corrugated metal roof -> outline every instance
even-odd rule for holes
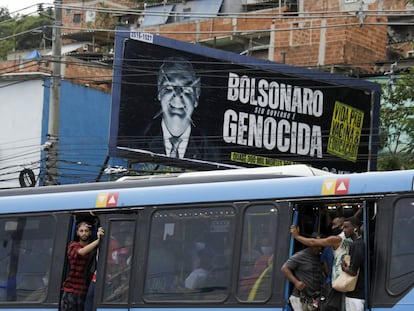
[[[194,20],[206,18],[212,18],[217,16],[220,10],[223,0],[199,0],[197,1],[188,1],[184,3],[180,3],[169,5],[162,5],[147,7],[144,12],[144,19],[140,26],[143,27],[153,26],[166,24],[169,16],[174,15],[174,21],[190,20]]]
[[[173,5],[166,5],[150,7],[146,8],[144,12],[144,19],[142,23],[141,22],[141,27],[145,27],[152,26],[161,25],[165,24],[169,16],[175,5],[171,4]]]
[[[223,0],[206,0],[202,1],[194,1],[187,4],[191,4],[191,11],[192,15],[189,19],[193,20],[194,19],[207,18],[211,18],[215,16],[219,13]]]

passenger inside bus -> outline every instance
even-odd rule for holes
[[[344,216],[353,216],[355,211],[355,219],[362,216],[362,209],[360,204],[353,204],[346,208],[341,205],[337,207],[334,205],[329,208],[326,206],[313,207],[309,204],[297,207],[299,214],[298,226],[292,226],[291,229],[292,236],[299,242],[295,244],[295,251],[300,250],[300,245],[309,246],[318,246],[323,247],[322,253],[321,262],[325,267],[325,271],[324,275],[325,279],[325,283],[323,287],[324,305],[330,310],[341,310],[341,303],[343,300],[343,294],[332,289],[329,280],[332,282],[337,278],[342,269],[341,264],[343,256],[349,253],[349,248],[353,240],[346,237],[343,228]],[[326,232],[329,234],[326,238],[316,239],[308,238],[309,231],[312,226],[320,232]],[[333,261],[329,258],[329,253],[332,249]],[[331,270],[326,269],[331,264]],[[329,271],[331,275],[329,279]]]
[[[365,299],[364,283],[365,277],[364,269],[365,253],[365,244],[362,236],[363,230],[363,226],[360,222],[357,217],[350,217],[345,220],[344,225],[344,233],[347,238],[351,238],[353,242],[350,247],[349,253],[350,257],[350,261],[349,265],[344,261],[341,262],[341,266],[343,271],[353,276],[357,276],[357,281],[355,289],[345,294],[345,311],[364,311]]]
[[[130,272],[133,250],[134,235],[135,229],[135,221],[118,220],[116,221],[111,221],[109,227],[111,231],[111,240],[109,241],[109,245],[105,271],[105,285],[104,289],[105,293],[105,302],[128,302],[128,296]]]
[[[322,268],[320,264],[320,256],[321,246],[314,245],[306,248],[296,253],[287,260],[282,266],[281,270],[289,281],[293,284],[293,289],[289,299],[291,305],[294,311],[311,310],[316,310],[318,306],[318,298],[320,297],[321,287]],[[312,239],[319,239],[320,235],[316,232],[312,234]]]
[[[259,246],[260,252],[257,252],[258,258],[255,260],[254,269],[251,274],[246,276],[240,281],[239,288],[239,294],[242,299],[248,299],[249,295],[253,288],[257,280],[262,277],[262,273],[269,267],[269,260],[273,253],[273,248],[271,244],[271,239],[266,236],[260,239]]]
[[[188,300],[209,299],[214,300],[223,299],[228,291],[230,279],[230,260],[233,248],[232,226],[234,219],[234,213],[231,208],[194,209],[161,211],[154,214],[150,238],[150,243],[148,255],[147,272],[145,283],[144,294],[147,300]]]
[[[277,227],[277,207],[265,204],[257,206],[251,206],[246,212],[243,235],[241,260],[240,264],[238,289],[237,294],[240,300],[244,301],[255,302],[265,301],[271,297],[271,286],[273,279],[273,260]]]
[[[205,281],[207,280],[208,272],[210,265],[211,254],[208,253],[207,249],[200,249],[197,253],[194,259],[193,267],[194,267],[193,271],[186,277],[184,284],[185,284],[185,288],[194,290],[196,289],[201,290],[205,285]]]
[[[95,257],[94,251],[95,251],[99,244],[102,236],[104,235],[104,231],[102,227],[98,228],[97,237],[94,241],[90,241],[91,235],[92,233],[90,224],[83,220],[76,225],[76,239],[70,243],[67,248],[68,259],[70,267],[68,275],[62,286],[61,310],[84,309],[85,300],[91,278],[87,273],[89,256]]]
[[[161,294],[166,293],[175,292],[176,288],[175,281],[175,273],[176,259],[174,253],[169,247],[165,237],[163,225],[153,229],[150,241],[150,247],[148,257],[147,277],[146,282],[146,288],[149,293],[157,293]]]

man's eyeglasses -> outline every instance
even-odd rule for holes
[[[193,87],[191,86],[182,86],[164,85],[166,86],[162,86],[160,90],[160,94],[163,96],[175,96],[194,97],[195,95],[195,91]]]
[[[177,85],[177,83],[172,83],[169,78],[165,71],[161,67],[161,72],[165,81],[164,82],[161,86],[160,88],[160,92],[161,96],[175,96],[194,97],[195,95],[195,86],[199,81],[199,79],[196,79],[189,84],[187,85]],[[185,79],[186,83],[189,83],[188,79]]]

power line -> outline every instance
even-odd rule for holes
[[[241,17],[245,19],[269,19],[273,20],[282,19],[288,19],[299,20],[312,18],[313,19],[333,19],[337,18],[356,19],[356,16],[349,13],[355,13],[354,9],[353,11],[338,11],[316,12],[301,12],[300,15],[288,16],[283,16],[279,17],[273,13],[250,14],[244,15],[247,13],[229,13],[229,15],[211,14],[208,19],[225,18],[233,17],[236,18]],[[388,17],[391,15],[397,15],[400,17],[414,17],[414,10],[373,10],[371,11],[364,11],[365,15],[365,19],[377,17]],[[66,5],[62,5],[62,8],[71,9],[88,10],[93,9],[98,12],[109,13],[140,15],[144,13],[144,11],[136,11],[132,10],[120,11],[108,8],[101,8],[81,7]],[[62,29],[83,31],[112,32],[116,31],[113,29],[104,29],[85,27],[62,26]],[[386,22],[388,23],[374,22],[369,25],[413,25],[413,22]],[[192,15],[196,18],[202,18],[206,13],[194,12],[185,13],[177,13],[186,16]],[[341,24],[329,26],[316,27],[321,28],[352,26],[361,25],[358,21],[357,23],[347,24]],[[147,15],[154,16],[160,16],[167,17],[171,15],[170,13],[164,13],[152,12]],[[6,37],[0,38],[0,40],[9,39],[26,33],[26,31]],[[178,32],[180,34],[210,33],[211,32],[189,31],[187,32]],[[165,34],[172,34],[177,32],[159,31],[158,29],[157,32]],[[158,25],[162,27],[172,25],[178,23]],[[150,26],[139,30],[151,29],[156,26]],[[255,30],[251,30],[252,33],[264,30],[262,29],[257,29]],[[226,31],[216,31],[215,33],[226,33]],[[31,31],[44,27],[44,26],[28,30]],[[311,28],[303,27],[302,29],[313,29]],[[244,32],[246,31],[235,31],[236,33]],[[337,15],[331,14],[333,13],[340,13]],[[286,30],[295,30],[290,28]],[[281,31],[277,29],[273,31]],[[367,24],[365,21],[363,24]]]
[[[278,7],[274,7],[269,9],[244,12],[236,12],[210,13],[193,11],[187,12],[173,12],[167,11],[163,12],[157,11],[148,11],[140,9],[128,8],[130,9],[120,9],[86,6],[79,6],[68,4],[62,4],[62,9],[81,11],[88,11],[93,10],[98,13],[108,13],[122,15],[136,15],[138,16],[147,14],[151,16],[159,16],[166,17],[171,16],[200,18],[241,17],[249,19],[254,18],[272,19],[279,18],[304,18],[311,16],[315,18],[335,18],[349,16],[361,10],[340,10],[318,11],[306,11],[284,12],[279,13]],[[414,9],[405,8],[407,9],[386,9],[378,10],[362,9],[363,12],[370,16],[406,15],[414,13]]]
[[[346,26],[349,26],[350,24],[346,24]],[[223,33],[221,30],[220,33]],[[231,32],[234,33],[234,31]],[[61,63],[60,60],[59,63]],[[359,24],[354,24],[357,25]],[[302,27],[301,30],[303,29]],[[311,29],[310,27],[309,29]],[[261,31],[263,31],[262,29]],[[210,31],[209,33],[211,33]],[[353,25],[351,25],[351,26],[352,26]],[[63,27],[62,26],[62,28],[63,28]],[[312,29],[313,29],[313,28],[312,27]],[[290,29],[289,28],[289,30],[290,30]],[[194,31],[194,33],[195,33],[195,32]]]
[[[139,59],[140,66],[135,66],[129,62],[138,60],[134,59],[126,59],[124,61],[123,67],[112,66],[107,68],[90,62],[80,63],[69,59],[64,61],[60,61],[59,64],[64,64],[69,66],[74,65],[81,67],[96,68],[101,68],[105,70],[111,71],[107,76],[99,75],[99,82],[108,82],[117,77],[112,74],[112,69],[122,70],[121,71],[127,70],[128,71],[122,75],[126,77],[131,76],[141,77],[148,76],[148,77],[157,75],[158,69],[153,63],[157,60],[151,59],[146,60],[142,59]],[[193,60],[193,64],[197,67],[203,67],[203,71],[199,73],[202,77],[208,78],[215,77],[219,77],[221,73],[226,73],[228,70],[221,69],[220,66],[226,63],[225,61],[215,61],[213,60],[204,62]],[[309,69],[303,67],[303,72],[297,71],[289,77],[287,76],[283,78],[286,80],[290,80],[294,81],[304,79],[299,75],[309,73]],[[96,75],[88,76],[78,76],[74,77],[65,77],[65,80],[83,80],[89,82],[97,81]],[[266,67],[262,68],[259,77],[272,79],[272,72],[276,70],[275,63],[271,63],[269,63],[269,76],[265,75]],[[243,70],[246,74],[250,71],[257,74],[257,63],[243,63],[244,67]],[[330,76],[331,81],[349,80],[349,77],[344,75],[335,74]],[[38,66],[45,60],[35,61],[25,61],[23,64],[29,64],[31,66],[26,66],[25,70]],[[348,67],[357,66],[370,66],[376,64],[369,62],[358,62],[360,63],[346,64],[342,66]],[[39,78],[37,77],[28,77],[23,80],[12,82],[9,83],[0,87],[1,88]],[[316,68],[312,72],[316,80],[318,79],[318,75],[325,76],[326,72],[321,71]],[[14,70],[19,68],[22,64],[20,63],[3,69],[3,70],[9,72],[14,72]],[[146,82],[147,86],[156,85],[154,81],[153,85]],[[212,69],[212,66],[217,66],[219,69]],[[148,68],[144,67],[147,62]]]

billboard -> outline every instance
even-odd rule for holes
[[[113,157],[126,150],[133,158],[166,159],[188,161],[219,163],[244,167],[281,165],[302,163],[334,172],[354,172],[372,170],[376,167],[375,158],[379,110],[380,86],[374,83],[339,75],[328,74],[299,67],[295,67],[174,40],[146,33],[124,30],[117,33],[116,39],[111,121],[110,152]]]

